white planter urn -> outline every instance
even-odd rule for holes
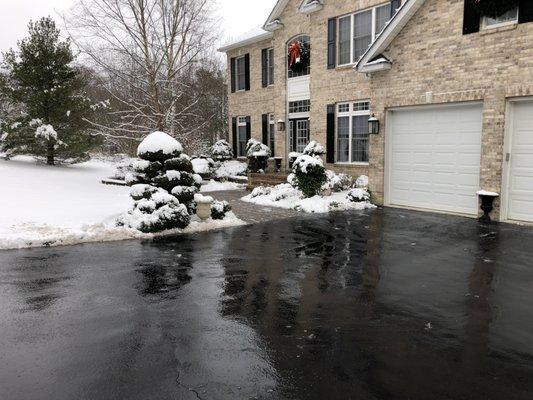
[[[197,205],[196,212],[197,215],[203,222],[211,217],[211,206],[213,202],[213,198],[209,196],[205,196],[197,193],[194,197],[194,201],[195,201]]]

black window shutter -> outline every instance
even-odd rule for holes
[[[246,139],[248,142],[251,138],[251,118],[252,117],[248,116],[246,118]]]
[[[251,55],[247,54],[245,56],[245,90],[248,91],[250,90],[250,56]]]
[[[529,0],[520,0],[519,3],[519,23],[524,23],[533,22],[533,1]]]
[[[268,85],[268,49],[262,49],[262,87],[267,87]]]
[[[264,144],[268,146],[269,145],[268,138],[268,132],[269,128],[268,119],[268,114],[262,114],[262,138],[263,144]]]
[[[464,0],[464,11],[463,30],[463,34],[465,35],[477,32],[479,32],[480,28],[481,15],[479,13],[476,9],[473,3],[473,0]]]
[[[328,20],[328,35],[327,58],[327,69],[334,69],[336,66],[336,40],[337,22],[336,18],[332,18]]]
[[[236,60],[235,58],[231,58],[230,61],[230,66],[231,86],[231,92],[234,93],[235,93],[236,89],[236,83],[235,70]]]
[[[234,157],[237,158],[238,156],[238,147],[237,128],[237,118],[233,117],[232,120],[232,140]]]
[[[391,3],[391,18],[395,15],[397,10],[400,8],[401,4],[401,0],[392,0]]]
[[[326,163],[335,163],[335,104],[331,104],[327,106],[327,129],[326,152]]]

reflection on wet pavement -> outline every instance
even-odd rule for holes
[[[374,211],[289,220],[180,237],[156,243],[127,242],[48,249],[0,252],[0,399],[307,399],[531,399],[533,376],[533,229],[508,225],[479,226],[476,221],[464,218],[385,209]]]

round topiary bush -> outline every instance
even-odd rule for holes
[[[247,144],[246,150],[248,161],[248,167],[250,171],[254,173],[263,172],[267,169],[268,159],[271,153],[269,147],[254,139],[250,139]]]
[[[138,148],[137,153],[138,157],[144,160],[155,162],[156,161],[164,162],[165,161],[172,158],[179,157],[183,150],[182,145],[176,140],[164,132],[152,132],[146,139],[142,141]]]
[[[294,177],[291,177],[292,184],[300,190],[301,190],[305,197],[312,197],[319,194],[323,184],[327,181],[326,171],[320,158],[307,155],[301,155],[294,161],[293,170]]]
[[[229,160],[233,158],[233,152],[231,147],[229,143],[225,140],[218,140],[211,148],[211,156],[213,160],[218,161],[224,161]]]
[[[211,208],[211,218],[214,220],[221,220],[225,217],[227,212],[231,211],[231,207],[229,203],[226,201],[216,201],[216,200],[212,203]]]

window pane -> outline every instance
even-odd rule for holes
[[[353,41],[354,45],[354,62],[358,61],[359,59],[367,49],[371,43],[372,39],[372,9],[364,12],[360,13],[354,15],[354,37]]]
[[[339,64],[348,64],[351,62],[350,57],[350,47],[351,37],[350,39],[351,31],[351,18],[349,15],[348,17],[340,18],[339,21],[339,43],[338,47],[339,55]]]
[[[244,90],[245,88],[245,59],[246,58],[242,57],[238,59],[237,58],[236,66],[237,86],[237,90]]]
[[[274,84],[274,51],[275,50],[272,49],[268,50],[268,84],[270,85]]]
[[[338,125],[337,130],[337,162],[349,162],[349,127],[350,117],[339,117],[337,120]]]
[[[500,16],[496,18],[485,17],[485,25],[488,26],[494,25],[502,23],[516,21],[518,17],[518,7],[512,9]]]
[[[271,151],[271,154],[274,154],[275,138],[275,124],[274,119],[272,114],[270,114],[269,117],[269,133],[268,144]]]
[[[238,141],[239,143],[238,156],[246,156],[247,133],[246,126],[239,126],[238,131]]]
[[[368,118],[370,118],[366,115],[364,116],[356,116],[352,117],[352,162],[368,162]]]
[[[308,75],[310,74],[311,62],[311,56],[309,53],[309,62],[307,66],[308,67],[302,70],[303,71],[294,72],[290,69],[288,69],[288,77],[290,78]],[[311,51],[310,38],[309,36],[299,36],[289,43],[287,47],[287,51],[289,49],[291,44],[297,41],[307,44],[308,48],[309,48],[309,52]],[[289,61],[287,57],[287,62]]]
[[[376,30],[375,32],[377,36],[384,28],[385,28],[386,24],[389,20],[391,15],[391,3],[384,5],[376,8]]]

